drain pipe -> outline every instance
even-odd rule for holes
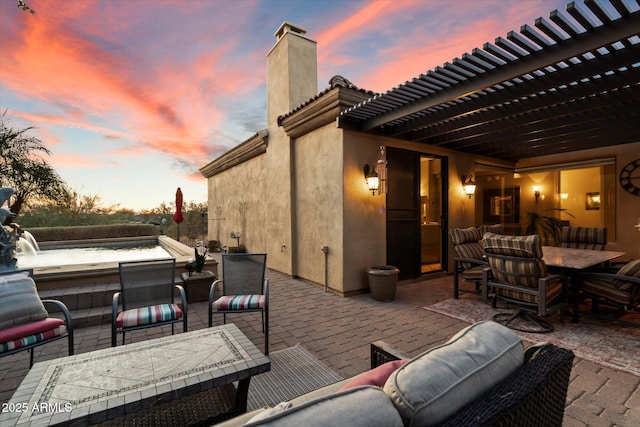
[[[324,254],[324,271],[325,275],[324,284],[324,292],[327,292],[328,288],[328,254],[329,250],[328,246],[324,245],[325,246],[321,246],[321,250]]]

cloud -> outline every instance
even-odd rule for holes
[[[20,19],[21,25],[14,35],[11,43],[3,45],[1,77],[3,84],[22,96],[57,107],[58,117],[32,117],[47,122],[99,132],[106,136],[127,139],[190,163],[189,157],[206,158],[213,129],[221,127],[229,115],[220,106],[225,98],[241,96],[264,83],[264,73],[256,66],[259,56],[251,52],[243,61],[228,62],[237,41],[225,36],[228,25],[209,25],[205,28],[192,28],[180,19],[199,7],[207,6],[207,2],[169,2],[155,3],[160,7],[148,12],[137,2],[84,2],[80,4],[60,3],[53,4],[44,2],[36,4],[38,12],[34,19]],[[153,40],[156,32],[146,27],[150,16],[157,16],[164,20],[175,17],[174,27],[184,25],[184,31],[163,39]],[[133,45],[128,45],[129,38],[123,36],[137,35],[145,40],[134,40]],[[149,45],[153,47],[140,52],[135,48]],[[143,25],[130,17],[139,15]],[[184,49],[183,43],[190,43],[189,48]]]

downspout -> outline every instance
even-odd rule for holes
[[[328,246],[325,245],[321,247],[321,250],[324,254],[324,292],[327,292],[328,288],[328,256],[329,250]]]

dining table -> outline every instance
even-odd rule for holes
[[[573,312],[572,315],[572,322],[579,323],[579,280],[577,280],[577,276],[580,271],[603,264],[620,257],[624,256],[626,252],[601,250],[595,250],[575,248],[569,248],[550,246],[542,246],[543,260],[547,266],[559,271],[571,279]]]

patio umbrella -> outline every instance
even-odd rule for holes
[[[180,237],[179,230],[179,224],[185,220],[182,213],[183,201],[183,195],[180,188],[178,187],[176,192],[175,201],[176,207],[176,211],[173,216],[173,221],[177,223],[177,240],[179,241]]]

